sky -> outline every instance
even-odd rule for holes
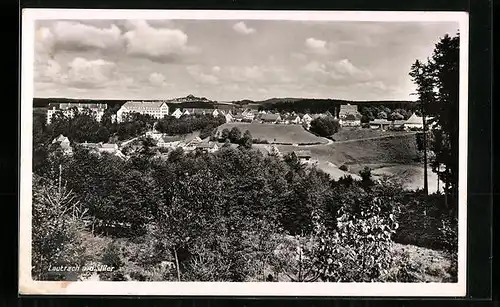
[[[408,74],[412,63],[417,59],[424,60],[431,55],[435,45],[444,34],[456,35],[459,25],[453,22],[380,22],[249,20],[38,20],[35,25],[34,96],[97,99],[168,99],[192,95],[220,101],[249,99],[260,100],[277,97],[325,98],[355,100],[415,100],[415,87]]]

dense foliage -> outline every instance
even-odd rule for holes
[[[187,153],[177,150],[170,153],[167,159],[157,158],[153,155],[139,154],[126,161],[106,154],[96,155],[76,146],[73,156],[69,157],[50,152],[46,167],[38,172],[54,182],[58,181],[58,165],[61,165],[61,178],[86,214],[85,232],[119,241],[109,243],[95,261],[112,264],[119,269],[112,273],[101,273],[101,279],[238,281],[275,279],[294,281],[321,280],[365,281],[380,280],[391,261],[390,248],[403,193],[399,187],[375,184],[369,177],[369,171],[365,171],[362,182],[344,179],[337,182],[321,171],[307,168],[292,155],[286,155],[283,159],[276,155],[266,155],[242,145],[240,149],[224,148],[212,154],[197,152]],[[251,139],[246,131],[241,139]],[[36,185],[35,194],[44,187]],[[35,270],[41,270],[38,261]],[[66,232],[74,228],[66,227]]]
[[[425,62],[417,60],[411,67],[410,75],[417,86],[417,92],[422,109],[427,116],[434,117],[430,124],[435,124],[432,135],[431,149],[435,152],[434,170],[445,183],[445,193],[451,195],[458,195],[458,145],[459,75],[459,34],[453,37],[446,35],[436,44],[432,56]],[[439,166],[444,165],[444,169]]]
[[[345,104],[357,104],[360,110],[367,108],[371,110],[385,108],[392,110],[400,109],[407,110],[411,110],[415,105],[409,101],[371,101],[361,102],[333,99],[280,99],[274,100],[270,100],[262,103],[258,110],[272,110],[280,112],[314,113],[324,113],[328,111],[333,115],[338,116],[340,109],[340,105]]]
[[[182,116],[178,119],[172,116],[167,116],[157,122],[156,129],[161,132],[170,135],[187,134],[192,132],[201,130],[204,134],[205,138],[211,135],[213,130],[225,122],[225,118],[222,116],[214,117],[211,115],[197,115],[195,116]]]
[[[332,116],[327,116],[323,117],[319,117],[310,122],[310,131],[316,134],[324,137],[328,137],[331,136],[336,133],[340,130],[340,125],[339,120],[335,118]]]

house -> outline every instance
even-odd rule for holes
[[[310,160],[312,156],[310,151],[308,150],[301,150],[299,151],[295,151],[293,152],[298,159],[302,162],[306,162],[310,161]]]
[[[264,123],[277,123],[281,121],[281,117],[279,113],[268,113],[266,114],[262,114],[260,118],[260,120]]]
[[[244,118],[241,114],[233,114],[232,117],[233,121],[237,122],[241,122]]]
[[[99,153],[103,153],[103,152],[116,155],[120,157],[124,156],[119,149],[119,147],[117,144],[107,143],[101,143],[103,142],[97,143],[89,143],[85,142],[78,145],[80,145],[95,152]]]
[[[306,124],[310,124],[310,122],[314,119],[310,116],[312,115],[306,114],[302,117],[302,123]]]
[[[291,122],[294,124],[299,124],[301,123],[301,119],[300,116],[296,115],[295,116],[294,120],[293,118]]]
[[[83,112],[85,110],[90,110],[95,117],[98,122],[100,122],[108,105],[104,103],[49,103],[47,111],[47,115],[46,120],[49,125],[54,114],[58,112],[62,112],[65,116],[72,117],[74,116],[74,109],[76,108],[79,112]]]
[[[212,113],[212,115],[213,117],[224,116],[224,115],[223,111],[216,109],[214,109]]]
[[[369,122],[369,124],[371,129],[376,129],[385,130],[391,127],[393,124],[392,122],[384,119],[376,119],[374,120]]]
[[[284,123],[287,124],[300,124],[301,122],[300,116],[294,115],[289,114],[288,116],[284,117]]]
[[[179,108],[175,108],[177,109],[170,115],[176,117],[178,120],[183,114],[183,113]]]
[[[213,115],[215,109],[197,108],[188,108],[184,109],[183,115]]]
[[[69,139],[61,134],[62,135],[60,135],[52,141],[52,144],[59,143],[60,147],[65,154],[72,154],[72,146],[71,148]]]
[[[423,129],[423,119],[421,116],[417,116],[414,112],[407,121],[406,119],[405,126],[405,128],[414,129]],[[426,117],[426,123],[427,123],[431,122],[429,126],[429,127],[433,128],[431,127],[435,126],[435,123],[432,123],[432,121],[433,117]]]
[[[185,150],[194,150],[202,141],[199,137],[195,137],[195,138],[189,141],[187,141],[183,147]]]
[[[219,148],[217,144],[213,142],[201,142],[203,143],[199,143],[196,147],[196,149],[199,149],[205,152],[212,152],[212,153],[218,150]]]
[[[255,111],[251,110],[247,110],[243,111],[241,115],[242,115],[244,120],[251,121],[253,121],[256,116]]]
[[[234,119],[230,112],[229,111],[226,115],[225,113],[225,118],[227,123],[234,121]]]
[[[339,119],[343,119],[344,118],[348,115],[351,114],[357,117],[361,118],[361,115],[358,110],[358,105],[344,104],[340,106],[340,110],[338,115]]]
[[[353,127],[360,126],[361,124],[361,114],[347,114],[339,119],[339,122],[341,126]]]
[[[163,136],[158,140],[157,145],[158,147],[171,148],[173,148],[177,147],[182,139],[180,136]]]
[[[145,115],[149,115],[155,118],[160,119],[169,114],[169,107],[165,101],[127,101],[117,112],[117,121],[122,122],[125,118],[125,114],[135,113],[139,113]]]
[[[101,145],[99,149],[99,151],[104,152],[112,153],[116,153],[117,152],[119,148],[117,144],[103,143],[101,143]]]

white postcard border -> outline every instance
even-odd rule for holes
[[[408,297],[458,297],[466,295],[467,213],[467,165],[468,103],[468,48],[469,37],[468,14],[464,12],[399,12],[339,11],[217,11],[195,10],[95,10],[69,9],[24,9],[22,13],[22,59],[21,128],[19,246],[19,293],[23,295],[36,294],[63,295],[150,295],[173,296],[313,296]],[[34,21],[44,19],[161,19],[250,20],[254,19],[279,20],[353,21],[406,22],[414,21],[433,22],[455,21],[459,24],[460,34],[460,62],[459,169],[459,226],[458,283],[272,283],[256,282],[242,283],[220,282],[123,282],[93,281],[73,282],[33,281],[31,277],[31,237],[32,153],[32,123],[34,59]]]

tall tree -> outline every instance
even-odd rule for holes
[[[416,59],[416,62],[412,65],[410,73],[411,78],[417,85],[417,90],[418,98],[421,108],[423,124],[423,135],[422,133],[423,141],[424,165],[424,192],[427,196],[428,192],[428,185],[427,162],[427,127],[426,118],[427,114],[426,110],[428,105],[435,102],[434,83],[432,75],[432,67],[428,64],[423,63]]]
[[[445,184],[445,193],[449,195],[457,195],[458,189],[458,130],[459,90],[459,34],[453,37],[446,35],[436,44],[431,58],[424,63],[417,60],[412,67],[410,74],[417,85],[417,92],[420,100],[425,107],[422,109],[424,120],[426,115],[433,116],[432,123],[435,129],[441,131],[440,140],[440,145],[435,142],[432,148],[436,155],[436,165],[444,165],[444,170],[436,168]]]

